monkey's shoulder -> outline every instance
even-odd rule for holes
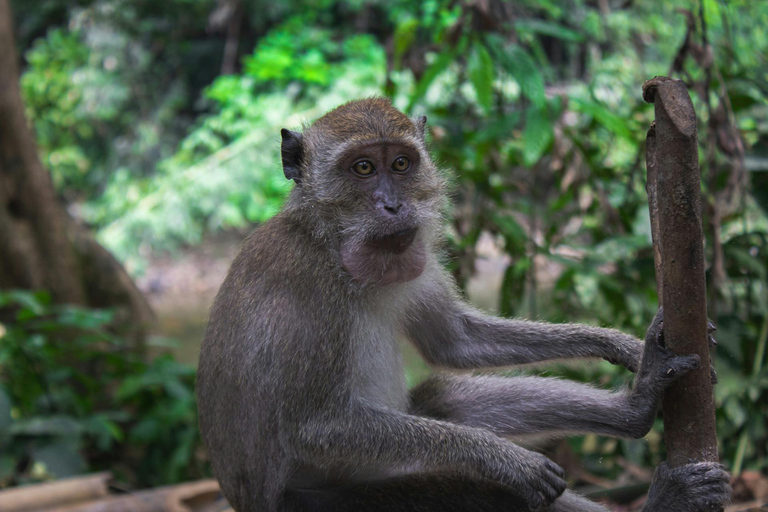
[[[271,291],[282,288],[294,290],[330,286],[334,274],[338,267],[329,250],[314,240],[309,231],[288,216],[278,215],[250,233],[243,243],[239,253],[233,262],[227,277],[227,284],[248,292]]]
[[[252,232],[244,241],[220,289],[211,312],[210,325],[225,324],[221,327],[231,333],[254,332],[255,328],[263,332],[268,327],[277,325],[288,332],[300,316],[305,324],[315,318],[322,318],[322,310],[335,307],[343,294],[334,276],[336,266],[327,250],[312,240],[311,235],[294,222],[278,215]]]

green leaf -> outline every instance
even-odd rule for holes
[[[538,107],[543,107],[546,101],[544,80],[540,70],[540,66],[524,48],[516,44],[509,46],[498,36],[487,36],[486,41],[496,61],[517,81],[521,88],[522,94]]]
[[[622,260],[631,260],[635,258],[638,250],[648,247],[651,245],[647,238],[641,235],[629,235],[610,238],[596,245],[590,252],[590,256],[602,264],[616,262]]]
[[[596,101],[586,100],[578,98],[572,98],[569,103],[574,110],[592,116],[596,122],[615,134],[631,142],[636,145],[635,137],[626,120]]]
[[[11,305],[17,305],[29,311],[26,316],[29,318],[42,315],[46,312],[46,307],[50,302],[50,296],[45,292],[32,292],[21,290],[14,290],[6,292],[0,293],[0,307]]]
[[[405,52],[411,47],[416,36],[417,30],[420,24],[418,20],[414,18],[408,18],[399,24],[396,28],[393,36],[394,44],[394,51],[395,67],[400,68],[401,59]]]
[[[740,267],[745,271],[752,273],[757,276],[760,281],[764,281],[768,275],[768,268],[764,262],[750,254],[749,250],[744,248],[726,245],[726,254],[731,261]]]
[[[593,274],[585,274],[577,273],[573,276],[574,280],[574,288],[581,303],[587,307],[591,307],[596,303],[599,293],[599,279],[597,275]]]
[[[486,112],[489,112],[492,105],[493,91],[494,69],[492,59],[486,48],[481,44],[476,44],[474,50],[472,57],[470,61],[468,71],[470,79],[477,95],[478,102]]]
[[[768,172],[752,172],[751,175],[752,185],[751,194],[755,201],[767,216],[768,214]]]
[[[132,442],[148,442],[158,437],[161,430],[161,426],[159,421],[153,417],[150,416],[138,422],[129,432],[129,437]]]
[[[59,478],[74,476],[82,473],[87,470],[87,464],[79,452],[79,441],[72,439],[58,439],[54,442],[34,449],[31,455],[35,462],[44,463],[47,473]]]
[[[423,75],[409,101],[407,111],[411,111],[413,107],[426,93],[429,87],[439,75],[443,73],[455,59],[456,53],[454,49],[448,49],[437,56],[430,66],[426,69]]]
[[[0,388],[0,445],[1,447],[10,436],[10,428],[12,423],[11,410],[12,405],[10,399],[4,389]]]
[[[533,106],[526,111],[526,122],[523,137],[523,162],[528,167],[533,166],[543,155],[546,152],[554,138],[553,126],[551,121],[545,108],[540,108]]]
[[[511,132],[519,126],[521,119],[521,114],[517,111],[498,116],[493,116],[488,122],[483,124],[480,129],[468,134],[472,143],[482,143],[498,141],[509,137]]]
[[[80,423],[71,416],[61,415],[56,416],[38,417],[16,421],[11,427],[11,431],[14,435],[37,436],[52,436],[71,437],[79,435],[82,430]]]
[[[581,33],[554,22],[546,20],[529,18],[518,20],[514,23],[516,31],[527,31],[567,41],[576,42],[581,42],[585,39]]]
[[[505,251],[512,256],[521,255],[525,253],[525,247],[528,240],[527,234],[523,228],[512,216],[507,215],[493,214],[491,218],[499,229],[505,240]]]
[[[115,422],[108,418],[106,414],[97,414],[84,422],[85,429],[89,434],[95,438],[96,445],[100,450],[105,451],[109,450],[112,446],[114,441],[122,441],[124,438],[124,434],[121,428]]]
[[[724,403],[724,410],[726,415],[736,427],[741,427],[746,422],[747,414],[744,408],[740,402],[736,397],[731,397]]]
[[[499,306],[501,315],[506,316],[513,316],[518,314],[520,308],[523,304],[525,297],[525,286],[527,273],[531,265],[531,259],[523,256],[513,265],[508,266],[505,272],[502,284],[500,302]]]
[[[173,399],[178,400],[186,400],[192,397],[193,390],[186,386],[178,380],[173,379],[171,380],[167,380],[164,384],[165,390]]]

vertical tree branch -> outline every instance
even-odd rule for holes
[[[687,88],[681,81],[658,76],[643,85],[644,100],[655,104],[655,125],[648,133],[647,157],[649,172],[648,183],[655,251],[658,255],[657,270],[661,268],[660,302],[664,305],[664,337],[667,347],[678,355],[698,354],[702,362],[701,367],[680,379],[667,390],[663,399],[665,434],[669,463],[674,467],[693,461],[717,461],[718,457],[708,343],[708,328],[705,273],[696,118]],[[654,209],[657,221],[654,225]]]
[[[47,289],[55,302],[116,309],[114,326],[140,348],[147,328],[154,319],[151,308],[119,262],[70,217],[56,194],[51,177],[39,158],[33,130],[28,125],[20,92],[18,70],[9,0],[0,0],[0,289]]]
[[[51,178],[39,159],[35,140],[25,117],[18,81],[18,69],[15,42],[12,27],[12,14],[8,0],[0,0],[0,170],[4,184],[3,196],[6,201],[14,200],[17,215],[28,219],[35,242],[40,249],[42,272],[46,286],[57,301],[78,304],[85,304],[85,290],[78,278],[79,270],[75,255],[67,235],[65,211],[58,202]]]
[[[240,31],[242,23],[242,7],[239,1],[235,0],[230,3],[232,9],[227,26],[227,31],[226,40],[221,70],[221,75],[230,75],[235,73],[237,61],[237,57],[239,42]]]

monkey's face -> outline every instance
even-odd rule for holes
[[[426,225],[421,215],[423,208],[417,198],[419,174],[424,172],[418,148],[405,141],[377,141],[352,146],[342,154],[337,167],[348,201],[342,209],[348,212],[342,236],[341,254],[343,265],[356,280],[367,283],[387,284],[406,281],[419,277],[426,264],[426,241],[420,232]]]
[[[321,217],[325,226],[332,226],[339,239],[342,264],[355,280],[368,284],[387,284],[407,281],[418,277],[426,265],[427,257],[440,233],[443,180],[428,155],[424,141],[424,120],[413,121],[392,107],[387,100],[373,99],[349,103],[338,108],[320,119],[302,135],[283,133],[284,167],[286,152],[299,136],[302,150],[299,184],[302,201]]]
[[[411,193],[415,175],[422,171],[420,167],[420,155],[418,149],[407,142],[397,142],[375,141],[352,146],[341,155],[335,170],[346,191],[345,195],[350,199],[346,210],[357,213],[358,217],[350,218],[352,226],[359,225],[365,220],[367,236],[384,250],[391,250],[397,253],[403,252],[413,239],[419,225],[415,209],[415,200]]]

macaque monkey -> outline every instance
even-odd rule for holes
[[[546,457],[512,442],[528,435],[553,437],[582,432],[641,439],[652,427],[661,393],[671,382],[699,365],[697,356],[674,356],[660,344],[662,315],[656,315],[644,342],[615,330],[572,324],[561,325],[499,318],[479,312],[461,300],[453,281],[440,262],[446,182],[429,156],[425,142],[426,118],[410,119],[382,98],[348,102],[325,115],[301,133],[282,129],[283,173],[296,184],[281,212],[248,236],[216,298],[201,353],[197,385],[201,431],[223,493],[237,512],[302,511],[545,511],[598,512],[606,509],[567,490],[563,470]],[[564,358],[603,358],[638,372],[632,389],[612,393],[572,381],[534,377],[471,376],[459,373],[438,373],[410,391],[405,384],[398,337],[412,341],[427,362],[438,368],[464,370],[503,367]],[[661,468],[645,512],[700,512],[728,500],[727,474],[718,464],[700,463],[673,469]]]

